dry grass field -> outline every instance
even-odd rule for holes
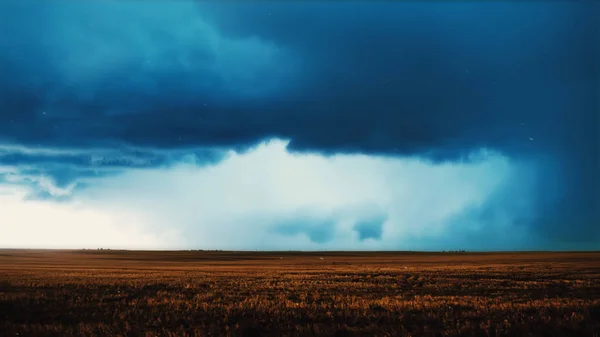
[[[600,336],[600,253],[390,253],[384,252],[344,253],[174,252],[0,250],[0,336],[324,336]]]

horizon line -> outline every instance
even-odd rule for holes
[[[34,251],[70,251],[74,252],[81,251],[109,251],[132,252],[199,252],[212,253],[216,252],[223,253],[321,253],[325,254],[338,253],[409,253],[413,254],[418,253],[433,254],[437,253],[441,254],[448,253],[484,253],[488,254],[499,253],[600,253],[600,250],[257,250],[242,250],[220,249],[134,249],[106,248],[102,247],[98,248],[6,248],[0,247],[0,251],[17,251],[21,250]]]

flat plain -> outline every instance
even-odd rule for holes
[[[427,253],[405,252],[236,252],[202,251],[34,250],[0,250],[0,336],[558,336],[600,336],[600,253],[565,252],[557,253]]]

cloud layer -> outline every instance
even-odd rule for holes
[[[5,1],[0,4],[0,31],[11,33],[0,35],[0,184],[22,188],[25,200],[60,200],[68,204],[117,181],[122,189],[146,175],[179,172],[182,161],[192,166],[179,179],[191,179],[212,170],[227,170],[228,180],[243,175],[244,167],[229,168],[231,149],[240,156],[267,139],[280,139],[286,151],[310,156],[284,169],[296,172],[296,165],[316,165],[319,176],[352,170],[353,160],[334,170],[323,164],[341,154],[355,155],[377,167],[380,160],[417,162],[433,170],[453,172],[453,167],[479,167],[490,158],[473,154],[485,149],[510,164],[511,182],[487,191],[485,202],[460,204],[470,210],[452,215],[456,220],[493,233],[501,227],[518,227],[533,240],[571,246],[595,244],[600,237],[600,21],[599,2],[478,2],[421,3],[402,2],[294,3],[240,3],[69,1],[42,4],[34,1]],[[377,202],[368,207],[347,196],[348,182],[331,187],[338,199],[322,200],[327,212],[298,204],[286,208],[264,231],[284,237],[304,236],[307,245],[332,242],[341,220],[358,245],[384,242],[397,218]],[[446,193],[431,212],[410,202],[405,212],[424,219],[453,205],[454,194]],[[247,200],[223,195],[222,187],[203,180],[201,185],[219,201],[234,199],[245,209],[262,207]],[[169,210],[189,203],[185,182],[179,192],[171,191]],[[496,181],[491,171],[484,179],[464,175],[454,188]],[[305,186],[280,180],[286,191],[276,195],[299,195]],[[399,193],[404,188],[393,184],[374,189],[372,194]],[[451,240],[470,235],[470,229],[458,227]],[[434,182],[420,175],[417,191]],[[366,207],[364,216],[351,215],[355,206]],[[123,200],[123,208],[141,202],[134,198]],[[499,177],[507,169],[498,163]],[[232,214],[228,221],[243,221]],[[285,179],[298,178],[289,172]],[[198,227],[210,226],[200,220]]]
[[[166,169],[132,169],[122,174],[103,178],[102,183],[72,192],[75,202],[47,205],[38,201],[28,201],[4,214],[4,219],[20,230],[3,238],[2,245],[24,244],[34,235],[32,242],[52,242],[57,237],[77,238],[76,244],[87,247],[92,243],[101,242],[105,247],[123,244],[134,247],[149,245],[170,248],[302,250],[307,249],[458,249],[466,246],[483,250],[543,247],[544,242],[533,242],[526,223],[533,214],[531,180],[519,181],[527,172],[528,166],[512,162],[506,157],[493,153],[482,154],[478,162],[458,164],[429,164],[416,159],[399,159],[380,156],[352,155],[336,155],[327,158],[317,154],[291,154],[286,149],[286,141],[272,140],[242,154],[231,152],[218,164],[201,168],[189,163],[181,163]],[[511,191],[510,200],[494,200],[494,195]],[[111,241],[116,229],[124,225],[124,232]],[[87,230],[72,231],[77,220]],[[60,222],[59,226],[47,224],[48,217]],[[8,200],[18,205],[14,198]]]

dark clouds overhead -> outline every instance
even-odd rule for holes
[[[5,1],[0,4],[0,32],[0,59],[0,140],[13,146],[90,151],[84,155],[45,155],[0,152],[1,163],[22,166],[57,164],[84,171],[95,165],[90,158],[99,148],[108,149],[120,160],[159,165],[165,161],[163,152],[216,147],[243,149],[265,138],[278,137],[292,140],[288,148],[299,151],[372,153],[419,156],[434,160],[457,160],[484,146],[516,158],[543,161],[539,195],[549,194],[543,181],[560,181],[559,196],[539,200],[539,219],[531,226],[539,235],[576,240],[598,240],[600,175],[600,3],[591,1],[479,2],[252,2],[49,2]],[[149,149],[132,155],[125,150],[129,147]]]
[[[13,168],[4,172],[0,172],[0,179],[9,182],[15,182],[36,180],[41,176],[49,178],[55,187],[64,188],[74,183],[81,184],[83,180],[117,174],[127,169],[166,168],[178,163],[186,163],[195,164],[200,166],[213,164],[218,162],[228,154],[224,149],[215,148],[166,150],[147,148],[129,148],[121,146],[114,149],[106,148],[76,148],[66,149],[36,148],[11,145],[7,146],[0,146],[0,162],[1,166]]]

